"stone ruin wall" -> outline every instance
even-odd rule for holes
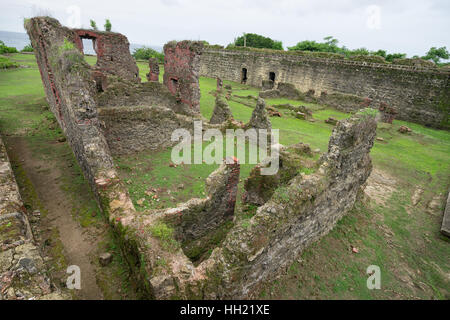
[[[127,154],[139,152],[145,150],[161,150],[172,146],[178,142],[171,141],[171,136],[173,131],[178,128],[186,128],[191,132],[193,127],[193,118],[173,112],[171,108],[154,106],[131,106],[126,108],[118,107],[99,108],[98,116],[102,124],[104,134],[112,154]]]
[[[32,229],[29,222],[28,215],[35,214],[27,212],[21,198],[11,165],[5,147],[0,137],[0,300],[55,300],[70,299],[70,296],[55,287],[48,275],[48,270],[40,253],[39,248],[34,239]]]
[[[324,92],[331,94],[355,95],[363,99],[367,97],[373,100],[372,106],[378,109],[379,103],[384,103],[395,108],[398,113],[396,118],[438,128],[450,128],[449,119],[450,106],[449,71],[428,68],[354,61],[339,59],[329,59],[303,56],[284,53],[236,50],[225,50],[206,48],[201,57],[200,75],[209,77],[241,82],[241,73],[243,68],[247,69],[247,83],[253,86],[261,87],[263,80],[269,80],[269,72],[275,72],[275,88],[278,83],[292,83],[303,93],[313,90],[317,98]],[[342,104],[337,96],[329,98],[326,102],[339,108]],[[358,103],[351,106],[343,106],[343,111],[353,111],[362,108]]]
[[[175,228],[174,240],[185,241],[201,241],[206,236],[219,230],[224,223],[233,219],[239,176],[239,164],[236,158],[229,164],[224,163],[208,177],[206,185],[207,193],[205,199],[193,199],[175,208],[136,213],[126,188],[116,172],[110,150],[115,148],[104,135],[106,122],[111,119],[114,128],[122,131],[134,123],[145,126],[154,126],[156,130],[162,128],[166,120],[164,113],[175,123],[177,118],[180,125],[184,125],[178,116],[173,114],[173,110],[148,106],[106,107],[98,109],[96,98],[98,94],[92,70],[83,59],[79,49],[64,49],[65,38],[75,42],[77,35],[75,31],[61,26],[54,18],[34,18],[26,21],[26,28],[33,45],[49,103],[86,177],[90,183],[104,215],[111,227],[128,264],[138,295],[144,298],[168,299],[173,298],[208,298],[219,299],[252,297],[262,282],[270,279],[293,261],[306,246],[328,232],[343,215],[351,209],[372,168],[369,153],[375,136],[376,124],[373,117],[363,112],[337,124],[330,140],[328,151],[317,164],[317,171],[309,175],[297,175],[283,188],[276,189],[270,199],[260,207],[247,225],[235,224],[225,237],[221,245],[213,250],[210,257],[196,265],[187,257],[182,248],[168,239],[159,238],[150,230],[162,222]],[[132,85],[128,87],[140,90],[138,85]],[[129,132],[129,137],[137,133]],[[161,117],[159,122],[156,115]]]
[[[163,82],[168,88],[178,99],[189,107],[182,111],[188,114],[200,114],[200,90],[198,85],[200,65],[200,59],[203,49],[203,44],[199,41],[189,41],[176,42],[172,41],[164,45],[164,69]]]
[[[96,66],[102,74],[106,73],[115,75],[123,79],[136,82],[140,82],[139,74],[139,70],[133,58],[130,53],[128,39],[123,35],[119,33],[98,31],[82,29],[72,29],[78,37],[75,37],[75,43],[81,52],[83,52],[83,43],[82,39],[89,39],[93,41],[93,47],[97,57]]]

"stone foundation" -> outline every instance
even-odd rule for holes
[[[71,299],[68,294],[62,292],[53,285],[48,275],[48,271],[38,247],[34,240],[29,222],[27,213],[21,198],[9,160],[3,142],[0,137],[0,300],[54,300]]]

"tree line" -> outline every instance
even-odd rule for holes
[[[385,50],[370,51],[365,48],[360,48],[351,50],[344,46],[339,46],[339,41],[332,36],[324,37],[323,42],[321,42],[306,40],[298,42],[296,45],[286,48],[290,51],[296,51],[325,52],[341,54],[347,57],[356,56],[382,56],[387,62],[392,62],[396,59],[402,59],[408,56],[404,53],[389,53]],[[261,35],[250,33],[245,33],[241,36],[236,38],[233,43],[229,44],[226,48],[239,47],[266,48],[276,50],[284,50],[281,42]],[[450,54],[445,46],[439,48],[433,47],[423,56],[414,56],[411,58],[420,58],[426,60],[432,61],[436,64],[440,64],[441,60],[446,60],[450,58]]]

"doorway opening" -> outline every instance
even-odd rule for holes
[[[273,81],[274,83],[275,81],[275,72],[269,72],[269,80]]]
[[[248,78],[247,77],[247,68],[242,68],[241,77],[241,83],[245,84]]]

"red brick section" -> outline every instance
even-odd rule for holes
[[[75,40],[76,45],[80,51],[83,51],[83,44],[82,39],[89,39],[93,40],[93,46],[97,56],[97,61],[96,65],[101,73],[111,74],[130,81],[140,82],[139,71],[135,61],[131,55],[129,49],[129,43],[126,37],[120,33],[108,32],[80,29],[73,29],[78,36]]]
[[[159,72],[160,74],[159,66],[158,62],[156,58],[149,58],[149,72],[146,76],[148,81],[158,82],[159,80]]]
[[[217,91],[221,91],[223,87],[223,82],[221,78],[217,77],[216,81],[217,81],[216,85],[216,89]]]
[[[398,113],[396,109],[390,106],[386,103],[384,102],[380,102],[379,110],[381,114],[381,120],[382,122],[392,124],[393,121]]]
[[[176,96],[181,102],[187,106],[186,112],[196,113],[200,112],[199,104],[200,96],[199,82],[198,82],[200,66],[200,56],[203,50],[203,43],[196,41],[185,41],[177,42],[173,41],[168,43],[164,46],[165,61],[164,66],[164,76],[163,81],[172,94]]]

